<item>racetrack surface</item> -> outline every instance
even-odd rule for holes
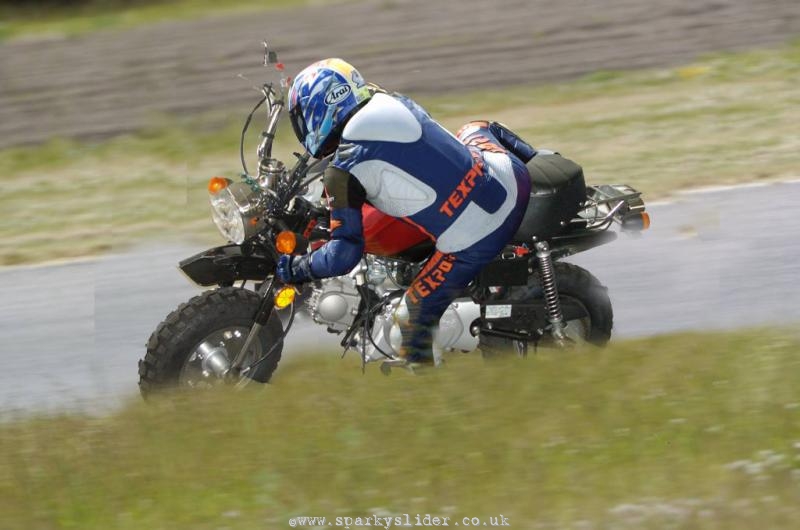
[[[235,107],[237,115],[257,98],[249,83],[235,77],[241,72],[257,83],[265,75],[259,64],[261,57],[260,42],[265,38],[279,51],[291,74],[320,57],[341,56],[353,62],[369,80],[415,95],[568,79],[598,70],[642,68],[690,61],[703,52],[742,49],[779,43],[800,33],[800,6],[796,0],[595,0],[561,0],[557,5],[545,0],[437,0],[366,0],[354,2],[180,22],[166,22],[120,32],[100,32],[85,36],[0,44],[0,148],[44,141],[54,136],[98,138],[134,130],[152,123],[154,113],[190,114],[210,109]]]
[[[615,310],[614,339],[689,330],[724,329],[766,325],[786,325],[800,322],[800,218],[792,214],[800,200],[800,181],[686,193],[673,202],[649,206],[654,226],[640,237],[622,236],[619,240],[568,259],[590,270],[608,287]],[[144,344],[155,326],[176,306],[199,292],[174,266],[179,260],[203,249],[164,244],[78,263],[0,269],[0,292],[4,293],[0,314],[0,359],[4,360],[0,376],[0,417],[18,412],[82,408],[101,412],[136,394],[137,361],[144,353]],[[338,338],[307,322],[288,336],[284,362],[300,352],[337,352]],[[273,382],[280,384],[280,367]]]

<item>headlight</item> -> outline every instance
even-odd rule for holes
[[[244,221],[233,197],[225,190],[212,197],[211,195],[212,217],[214,222],[224,237],[234,243],[241,244],[245,239]]]
[[[210,193],[210,200],[212,208],[212,219],[224,237],[233,243],[240,244],[263,228],[264,224],[261,218],[262,209],[259,204],[258,198],[248,185],[240,182],[231,184],[215,193]]]

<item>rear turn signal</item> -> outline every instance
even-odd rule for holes
[[[290,231],[281,231],[276,237],[275,244],[278,251],[283,254],[292,254],[296,248],[297,244],[297,237],[295,233]]]
[[[651,222],[649,214],[646,212],[635,212],[637,213],[632,213],[624,217],[622,221],[622,226],[623,230],[640,231],[647,230],[650,226]]]
[[[208,190],[210,194],[215,195],[225,188],[229,185],[231,181],[223,177],[212,177],[209,181],[208,186]]]
[[[296,292],[294,288],[295,287],[287,286],[280,289],[276,294],[274,303],[276,308],[281,309],[285,308],[292,304],[295,298]]]

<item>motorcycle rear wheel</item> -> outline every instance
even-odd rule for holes
[[[230,363],[240,349],[253,323],[253,319],[261,300],[257,293],[241,288],[225,287],[199,294],[177,308],[159,325],[148,340],[146,356],[139,361],[139,386],[142,396],[146,398],[160,391],[178,387],[193,388],[216,385],[222,382],[203,362],[203,354],[213,350],[224,355]],[[283,344],[281,323],[274,315],[267,323],[249,350],[245,363],[256,361],[272,348],[268,358],[259,363],[248,377],[260,383],[268,383],[280,360]]]
[[[562,262],[555,262],[556,283],[560,299],[569,299],[585,309],[585,314],[583,318],[567,321],[565,330],[570,340],[576,343],[586,343],[600,347],[605,346],[610,339],[613,325],[613,309],[607,290],[590,272],[573,264]],[[483,357],[489,359],[513,354],[522,355],[527,352],[527,345],[521,341],[481,335],[479,341],[479,349]],[[543,299],[543,293],[538,275],[532,275],[527,286],[522,287],[512,287],[503,298],[511,303]],[[552,338],[547,333],[538,344],[542,347],[555,347]]]

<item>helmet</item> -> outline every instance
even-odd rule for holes
[[[343,127],[347,120],[360,106],[371,98],[372,92],[358,71],[350,64],[340,59],[332,58],[314,63],[299,73],[293,81],[289,95],[289,112],[295,134],[311,155],[317,158],[330,154],[337,146]]]

